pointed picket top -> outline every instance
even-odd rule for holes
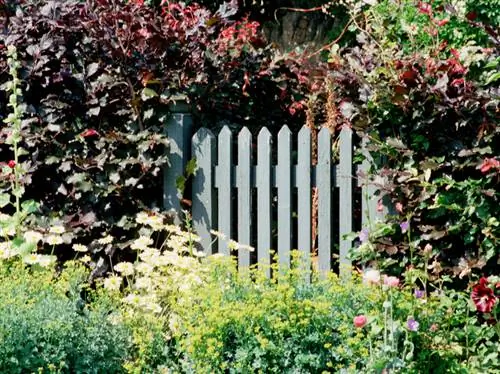
[[[284,125],[280,130],[278,134],[278,142],[280,142],[280,139],[287,139],[292,137],[292,133],[288,126]]]
[[[192,140],[193,143],[198,144],[204,142],[206,138],[215,139],[215,136],[210,129],[203,127],[202,127],[193,135]]]
[[[226,124],[221,130],[219,134],[219,139],[224,138],[232,138],[232,133],[230,129]]]
[[[311,130],[310,128],[306,126],[302,126],[298,134],[299,138],[299,139],[304,138],[311,135]]]
[[[248,127],[243,127],[240,131],[238,135],[238,138],[242,138],[249,137],[251,138],[251,133]]]
[[[258,142],[261,142],[272,138],[272,136],[268,128],[267,127],[263,127],[259,132],[257,138]]]

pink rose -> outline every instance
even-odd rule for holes
[[[370,284],[378,284],[380,281],[380,273],[378,270],[370,269],[372,270],[368,270],[363,273],[363,279],[365,283]]]
[[[359,316],[354,317],[353,322],[355,327],[358,328],[362,328],[367,324],[367,320],[366,316],[362,315],[357,315]]]
[[[391,287],[398,287],[400,282],[398,278],[393,276],[384,276],[384,285]]]

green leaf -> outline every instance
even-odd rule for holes
[[[10,204],[10,195],[8,194],[0,194],[0,208],[2,208]]]
[[[28,200],[23,202],[22,201],[21,207],[23,211],[29,214],[37,212],[39,209],[39,203],[33,200]]]
[[[142,100],[145,101],[154,97],[156,97],[159,95],[152,89],[147,87],[142,90],[141,95]]]

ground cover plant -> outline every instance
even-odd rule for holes
[[[0,272],[0,369],[2,373],[53,372],[53,373],[72,372],[101,373],[105,372],[114,373],[122,371],[122,363],[127,356],[129,344],[128,334],[124,326],[112,323],[110,316],[113,309],[103,293],[98,302],[86,303],[81,297],[81,292],[86,280],[86,271],[79,266],[68,264],[68,268],[61,272],[48,271],[38,266],[28,267],[18,261],[2,261]]]

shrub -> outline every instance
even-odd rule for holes
[[[325,280],[305,281],[304,274],[296,270],[289,271],[274,269],[274,277],[268,280],[258,271],[238,273],[235,263],[226,258],[209,257],[207,281],[181,298],[173,316],[177,324],[175,336],[178,340],[178,347],[193,370],[200,372],[289,372],[318,373],[326,371],[341,372],[381,372],[385,370],[408,373],[431,372],[494,372],[499,368],[494,358],[500,348],[498,326],[491,326],[474,313],[475,307],[470,304],[468,294],[444,290],[426,291],[417,289],[409,283],[403,284],[399,278],[382,275],[377,270],[365,271],[362,284],[356,277],[350,281],[342,281],[333,276]]]
[[[361,34],[358,46],[332,51],[330,58],[332,70],[332,87],[335,91],[334,102],[343,123],[354,128],[368,140],[367,150],[372,158],[372,176],[360,175],[362,179],[368,178],[380,192],[380,199],[390,203],[389,215],[384,223],[370,222],[367,239],[353,253],[353,258],[364,263],[377,263],[395,274],[407,271],[424,283],[438,280],[440,274],[455,275],[456,287],[466,287],[463,277],[474,277],[494,271],[500,256],[498,242],[500,233],[498,184],[500,180],[498,109],[498,41],[488,25],[480,23],[470,24],[465,15],[437,2],[432,3],[404,1],[397,5],[393,2],[383,1],[365,11],[369,23],[358,25]],[[404,18],[393,17],[388,8],[396,7]],[[450,24],[439,24],[438,19],[450,17]],[[409,35],[407,43],[402,44],[403,35]],[[460,34],[463,38],[453,38]]]
[[[123,327],[112,322],[109,315],[113,311],[108,297],[102,294],[98,301],[87,304],[79,297],[86,273],[80,268],[71,266],[58,275],[38,268],[29,269],[16,262],[8,264],[4,262],[0,268],[0,372],[7,373],[48,372],[64,372],[111,373],[122,372],[122,365],[127,356],[129,347],[127,331]]]
[[[170,2],[158,7],[148,7],[139,2],[115,1],[75,1],[31,0],[0,4],[0,23],[6,24],[0,35],[0,83],[8,88],[12,79],[7,68],[7,46],[16,46],[19,62],[19,80],[16,94],[22,122],[19,146],[24,148],[16,169],[24,171],[21,187],[26,190],[24,198],[38,201],[43,218],[33,225],[45,232],[53,222],[65,225],[64,245],[55,252],[62,258],[72,257],[70,243],[74,237],[89,247],[94,258],[117,254],[117,248],[125,249],[136,228],[134,214],[145,208],[159,210],[162,198],[161,169],[167,165],[168,140],[164,130],[169,105],[179,94],[187,96],[194,108],[200,109],[203,119],[224,119],[241,124],[251,123],[284,124],[300,123],[299,107],[306,79],[298,64],[284,56],[274,56],[272,48],[266,47],[256,23],[246,19],[232,20],[236,3],[226,4],[213,14],[199,5]],[[10,126],[4,126],[0,132],[2,158],[13,159],[11,150],[3,143],[11,134]],[[0,118],[4,120],[9,112],[9,95],[0,94]],[[109,234],[113,236],[113,243],[101,244],[98,239]]]

